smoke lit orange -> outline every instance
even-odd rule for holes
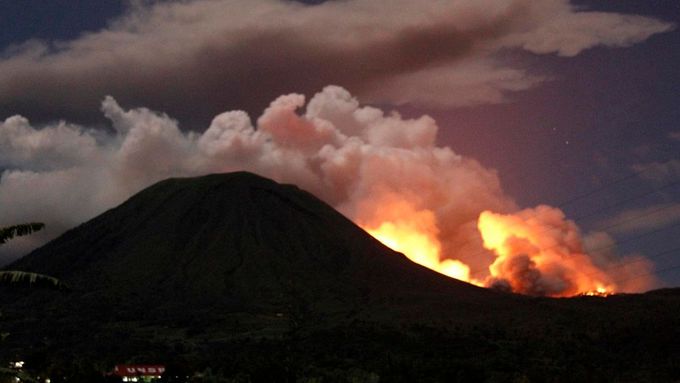
[[[490,277],[488,284],[504,284],[513,291],[533,295],[561,296],[586,295],[607,295],[615,291],[616,287],[607,274],[595,265],[591,257],[584,252],[579,231],[574,223],[565,219],[561,210],[545,206],[540,206],[535,209],[527,209],[514,214],[503,215],[486,211],[481,214],[478,221],[478,227],[484,243],[484,247],[494,252],[496,259],[489,267]]]
[[[470,268],[462,262],[452,259],[442,259],[440,242],[438,238],[439,232],[437,228],[435,214],[428,210],[417,210],[407,203],[402,201],[390,204],[388,216],[394,219],[383,221],[376,225],[365,224],[363,229],[387,246],[406,255],[412,261],[453,278],[480,285],[481,283],[470,278]]]
[[[487,277],[483,280],[472,278],[470,267],[459,260],[443,258],[436,217],[432,211],[425,209],[416,209],[406,201],[392,201],[383,205],[381,217],[362,225],[369,233],[389,247],[404,254],[415,262],[450,277],[481,286],[503,288],[518,293],[559,297],[579,295],[589,295],[606,296],[616,291],[617,287],[605,272],[594,264],[592,259],[582,248],[580,232],[574,223],[566,219],[559,209],[543,206],[506,215],[485,211],[479,216],[478,229],[483,241],[484,248],[493,252],[495,259],[488,266],[488,270],[480,270],[475,273],[486,273]]]
[[[394,250],[402,253],[406,255],[413,261],[450,277],[465,281],[470,281],[470,270],[468,266],[457,260],[446,259],[441,261],[440,256],[440,246],[438,240],[427,233],[416,231],[407,224],[396,224],[392,222],[385,222],[375,229],[367,229],[368,232],[383,243]]]

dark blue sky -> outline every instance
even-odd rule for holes
[[[0,22],[2,26],[0,30],[0,46],[5,47],[10,44],[33,38],[50,40],[57,39],[70,39],[76,37],[84,31],[95,31],[105,26],[108,20],[122,13],[124,8],[124,2],[119,0],[51,0],[47,1],[37,0],[1,0],[0,5]]]
[[[678,160],[680,141],[671,139],[669,135],[680,130],[680,30],[653,36],[645,42],[624,49],[594,48],[572,58],[509,52],[507,59],[520,63],[534,73],[549,76],[551,80],[533,89],[512,94],[510,103],[443,110],[403,106],[399,108],[407,117],[428,113],[437,120],[441,129],[439,141],[460,153],[474,157],[485,165],[498,169],[505,188],[523,207],[546,203],[562,207],[586,229],[602,228],[605,220],[623,210],[669,203],[680,203],[679,175],[673,175],[661,182],[652,182],[633,173],[654,162],[660,163]],[[1,0],[0,5],[0,48],[35,38],[49,41],[73,39],[86,31],[98,31],[125,9],[124,2],[111,0]],[[654,234],[628,233],[618,238],[625,252],[641,252],[648,255],[665,254],[656,259],[660,277],[672,285],[680,285],[680,269],[664,271],[680,264],[680,228],[670,225]],[[593,0],[575,2],[589,9],[646,15],[680,24],[680,0]]]
[[[676,30],[670,33],[654,36],[644,43],[623,49],[595,48],[572,58],[519,54],[515,59],[530,63],[535,72],[549,74],[553,79],[537,88],[513,95],[512,103],[444,111],[427,111],[446,127],[442,140],[450,142],[459,152],[470,155],[499,170],[505,188],[526,207],[542,202],[561,207],[585,229],[606,228],[603,217],[616,214],[620,209],[632,209],[664,203],[680,202],[680,174],[678,169],[663,182],[653,183],[632,175],[641,163],[651,172],[649,163],[679,160],[680,142],[669,139],[669,133],[680,131],[680,31]],[[662,231],[647,235],[643,232],[616,236],[622,252],[641,252],[654,257],[662,278],[672,285],[680,285],[680,269],[663,270],[680,265],[680,227],[670,225]],[[580,1],[591,9],[640,14],[680,23],[680,1],[654,1],[616,0],[612,1]],[[417,108],[413,114],[425,112]],[[639,219],[654,218],[654,214]]]

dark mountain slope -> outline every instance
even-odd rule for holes
[[[59,276],[72,287],[69,293],[0,288],[0,332],[11,333],[0,346],[0,363],[21,355],[35,370],[64,369],[81,372],[80,381],[93,383],[92,377],[82,379],[83,368],[104,371],[121,362],[166,363],[196,371],[210,366],[228,377],[244,376],[261,381],[293,381],[301,377],[326,381],[371,381],[376,374],[383,381],[670,381],[680,379],[680,294],[678,290],[610,298],[536,299],[492,292],[437,274],[388,249],[329,206],[295,186],[279,184],[244,172],[162,181],[137,194],[123,204],[70,231],[7,267]]]
[[[466,310],[465,320],[474,315],[487,316],[492,301],[502,308],[519,297],[511,298],[446,277],[413,263],[404,256],[387,248],[325,203],[292,185],[283,185],[249,173],[239,172],[162,181],[142,191],[121,205],[76,228],[12,264],[8,268],[45,273],[63,279],[74,289],[63,302],[49,304],[58,316],[65,307],[93,323],[100,323],[110,317],[127,320],[144,319],[150,323],[213,322],[218,319],[248,316],[247,321],[257,328],[271,329],[270,319],[280,331],[305,324],[334,324],[336,319],[351,317],[393,321],[433,317],[431,313],[445,310],[450,321],[452,312]],[[467,310],[481,305],[487,309]]]
[[[304,293],[319,299],[342,299],[370,293],[397,295],[439,292],[452,295],[461,300],[475,300],[495,294],[443,276],[414,264],[402,255],[388,249],[329,206],[295,186],[278,184],[250,173],[241,172],[162,181],[137,194],[121,205],[82,225],[13,264],[9,268],[48,273],[63,279],[77,289],[123,296],[136,293],[165,301],[195,300],[231,305],[277,302],[295,293]]]

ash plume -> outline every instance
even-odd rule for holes
[[[248,170],[281,182],[296,184],[321,198],[369,231],[385,225],[400,230],[405,227],[418,238],[429,242],[437,252],[431,268],[455,269],[454,276],[469,277],[469,269],[489,268],[484,273],[474,276],[475,280],[489,279],[487,284],[507,283],[515,291],[536,294],[559,295],[577,292],[570,282],[583,276],[573,262],[580,261],[605,277],[607,266],[621,261],[618,257],[597,260],[581,250],[581,234],[574,223],[566,220],[559,210],[547,207],[518,211],[518,206],[503,191],[495,171],[436,143],[437,125],[429,116],[406,120],[396,112],[386,113],[374,107],[363,106],[344,88],[329,85],[306,102],[304,95],[292,94],[277,97],[254,123],[245,111],[231,111],[217,115],[203,133],[183,132],[170,116],[144,108],[125,110],[111,96],[104,99],[100,108],[113,127],[112,134],[64,122],[38,127],[32,126],[26,118],[15,116],[0,123],[0,167],[5,168],[0,179],[0,225],[29,221],[44,221],[48,228],[43,236],[28,237],[4,250],[4,261],[120,203],[137,191],[163,178],[242,170]],[[548,227],[557,229],[554,236],[547,236],[534,243],[516,233],[510,232],[512,238],[498,245],[514,248],[506,255],[499,255],[497,247],[488,245],[476,226],[485,216],[515,222],[515,227]],[[546,246],[566,247],[567,253],[562,264],[555,260],[547,272],[537,260],[526,257]],[[520,285],[511,283],[518,274],[527,276]],[[560,279],[567,272],[574,274]]]

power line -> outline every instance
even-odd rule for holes
[[[595,230],[603,231],[632,222],[642,219],[667,209],[667,206],[662,206],[652,210],[638,215],[622,221],[617,222],[617,223],[605,226]],[[468,274],[475,275],[487,271],[486,269],[482,269],[478,270],[472,271]],[[549,246],[541,250],[546,250],[555,248],[561,245],[556,243],[555,245]],[[485,252],[479,252],[472,254],[472,256],[481,255]],[[548,229],[538,233],[539,234],[548,232]]]
[[[619,284],[621,283],[640,278],[647,276],[661,274],[659,273],[664,273],[669,271],[676,270],[680,269],[680,265],[676,265],[676,266],[669,267],[640,274],[630,277],[622,279],[616,280],[614,280],[614,282]]]
[[[639,215],[631,217],[631,218],[616,222],[615,224],[608,225],[601,228],[597,228],[594,230],[600,231],[604,231],[616,227],[621,226],[628,223],[638,221],[643,218],[653,215],[661,211],[668,210],[668,205],[663,204],[654,209],[645,212]],[[680,205],[674,206],[678,209],[680,209]]]
[[[642,234],[627,238],[623,240],[618,241],[610,245],[603,246],[590,249],[584,249],[586,253],[590,253],[608,249],[610,248],[614,248],[624,243],[630,242],[641,238],[667,230],[675,227],[680,226],[680,222],[679,222],[672,225],[668,226],[661,227],[661,228],[649,231]]]
[[[655,254],[637,258],[633,260],[626,262],[621,262],[609,267],[600,269],[604,271],[609,271],[624,267],[632,264],[648,260],[655,259],[668,254],[675,252],[680,251],[680,247],[675,248],[660,252]],[[586,275],[593,275],[597,273],[591,273]]]
[[[651,190],[647,192],[639,194],[633,197],[618,201],[615,203],[593,211],[587,214],[573,218],[574,221],[590,217],[602,212],[609,210],[612,208],[621,206],[634,201],[648,196],[659,192],[660,191],[680,184],[680,180],[662,186]]]
[[[654,168],[654,165],[648,165],[645,169],[634,172],[628,175],[601,186],[588,192],[581,194],[560,203],[555,206],[563,208],[570,205],[585,198],[590,197],[598,193],[611,187],[622,183],[628,180],[632,179],[641,175]],[[661,189],[680,183],[680,181],[663,186]],[[660,189],[655,189],[656,192]]]
[[[641,169],[623,177],[607,183],[597,188],[562,202],[555,205],[560,207],[565,206],[582,199],[593,195],[614,185],[619,184],[636,177],[651,170],[655,167],[653,164],[649,164]],[[606,138],[599,140],[592,140],[580,141],[591,143],[587,146],[597,147],[601,147],[604,145],[610,149],[612,146],[610,141],[604,142]],[[572,154],[564,154],[564,155],[558,157],[552,162],[560,162]],[[674,160],[677,158],[672,155],[677,153],[668,151],[662,148],[657,148],[660,150],[667,153],[672,153],[670,160]],[[527,174],[513,177],[514,179],[525,180],[527,179]],[[648,133],[643,135],[639,135],[638,138],[640,137],[649,135]],[[600,141],[603,142],[595,145],[593,145]]]
[[[680,180],[675,182],[672,182],[653,189],[647,192],[639,194],[633,197],[622,200],[615,203],[581,216],[571,219],[573,221],[580,219],[589,218],[609,209],[623,205],[648,196],[673,186],[680,185]],[[640,218],[657,212],[665,209],[668,207],[664,205],[657,208],[650,212],[645,212]],[[458,246],[463,247],[472,243],[473,239],[468,239]],[[600,228],[594,230],[605,230],[612,227],[618,226],[618,224],[608,227]],[[539,232],[538,234],[548,233],[551,229],[549,228]],[[472,254],[472,256],[483,255],[485,252],[479,252]],[[477,274],[485,270],[471,272],[471,275]],[[627,220],[620,223],[626,223],[630,220]]]

